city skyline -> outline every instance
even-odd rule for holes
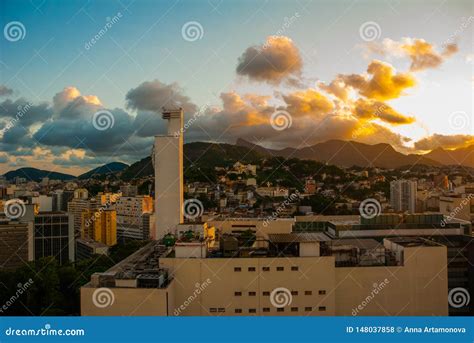
[[[1,111],[2,129],[0,163],[2,174],[10,170],[29,166],[77,175],[99,165],[115,161],[130,163],[149,155],[154,135],[164,133],[164,126],[159,114],[162,106],[182,106],[185,111],[185,122],[191,123],[184,134],[186,142],[203,141],[235,142],[238,137],[272,148],[301,147],[333,139],[352,140],[371,144],[388,143],[402,153],[422,153],[440,146],[448,149],[473,145],[472,94],[472,8],[467,0],[448,5],[442,2],[409,4],[393,2],[376,5],[342,1],[336,4],[269,2],[235,4],[209,3],[201,7],[187,2],[144,4],[139,2],[96,4],[71,2],[64,6],[18,2],[2,2],[1,24],[5,31],[1,41]],[[94,126],[96,113],[106,111],[106,128]],[[21,23],[19,38],[7,29],[12,22]],[[396,20],[404,17],[402,27]]]

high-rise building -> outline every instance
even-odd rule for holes
[[[74,243],[73,216],[65,212],[41,212],[36,214],[34,220],[34,256],[35,260],[45,257],[54,256],[60,264],[70,261],[74,261]]]
[[[127,239],[125,238],[143,240],[149,238],[150,223],[149,222],[149,216],[153,211],[153,198],[149,196],[125,197],[122,196],[115,204],[115,208],[117,212],[117,231],[118,239]],[[143,215],[147,214],[147,216]]]
[[[161,238],[168,232],[173,231],[176,225],[183,222],[183,121],[183,111],[180,107],[179,109],[163,110],[163,119],[168,119],[167,130],[167,135],[161,136],[155,136],[153,157],[155,173],[155,202],[157,239]]]
[[[64,190],[56,190],[52,195],[52,211],[67,211],[68,209],[68,204],[74,197],[74,191]]]
[[[81,231],[82,215],[83,210],[91,210],[99,208],[100,204],[94,199],[88,199],[78,198],[74,197],[68,204],[68,213],[72,214],[74,219],[74,223],[73,227],[76,236],[79,236]]]
[[[4,220],[0,222],[0,270],[5,269],[15,269],[22,266],[29,261],[33,261],[33,227],[32,222],[26,223],[22,223],[15,221]]]
[[[390,202],[391,206],[396,212],[401,212],[416,213],[417,186],[417,182],[409,180],[395,180],[390,183]]]
[[[81,217],[81,239],[88,238],[93,239],[93,240],[107,245],[108,246],[112,246],[117,244],[117,226],[116,211],[114,210],[100,208],[91,210],[87,209],[82,212]]]

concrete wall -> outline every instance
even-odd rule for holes
[[[174,307],[173,280],[166,289],[146,288],[107,288],[105,291],[98,288],[87,287],[87,286],[81,288],[81,316],[163,316],[172,315],[171,311]],[[99,307],[95,305],[93,299],[99,299],[100,294],[108,294],[113,298],[113,302],[109,306]],[[103,303],[96,301],[96,303],[105,304],[110,302]]]

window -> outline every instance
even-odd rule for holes
[[[256,296],[256,292],[249,292],[249,296]]]
[[[242,309],[237,309],[236,307],[235,312],[236,313],[242,313]]]
[[[270,271],[270,267],[263,267],[262,270],[265,271]]]
[[[297,266],[292,266],[291,269],[291,271],[298,271],[299,269],[299,267]]]
[[[279,271],[284,271],[284,267],[277,267],[276,270]]]
[[[257,271],[256,270],[256,268],[254,267],[248,267],[248,271],[251,272]]]
[[[326,311],[326,307],[324,306],[320,306],[319,308],[318,306],[318,311]]]
[[[256,309],[249,309],[249,313],[256,313]]]
[[[241,268],[239,267],[234,267],[234,272],[241,272]]]
[[[319,295],[325,295],[326,294],[326,290],[319,290]]]
[[[298,307],[291,307],[291,312],[298,312]]]
[[[270,312],[270,308],[263,308],[263,312]]]
[[[291,291],[291,295],[298,295],[298,291]]]
[[[242,296],[242,292],[234,292],[234,295],[237,296]]]
[[[312,291],[305,291],[305,295],[312,295]]]
[[[266,291],[264,291],[263,294],[263,296],[270,296],[270,292]]]
[[[284,312],[284,308],[282,306],[281,308],[277,308],[277,312]]]
[[[311,312],[312,311],[312,307],[305,307],[305,311],[307,312]]]
[[[225,308],[218,308],[218,312],[220,313],[224,313],[225,312]]]
[[[216,313],[217,312],[217,308],[210,308],[210,313]]]

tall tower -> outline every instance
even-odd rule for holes
[[[155,184],[155,211],[156,229],[155,239],[161,239],[166,233],[170,232],[174,233],[177,224],[183,223],[183,126],[184,116],[183,111],[180,107],[179,109],[163,109],[162,118],[168,120],[167,129],[167,135],[161,136],[155,136],[154,150],[153,154],[154,160]]]

